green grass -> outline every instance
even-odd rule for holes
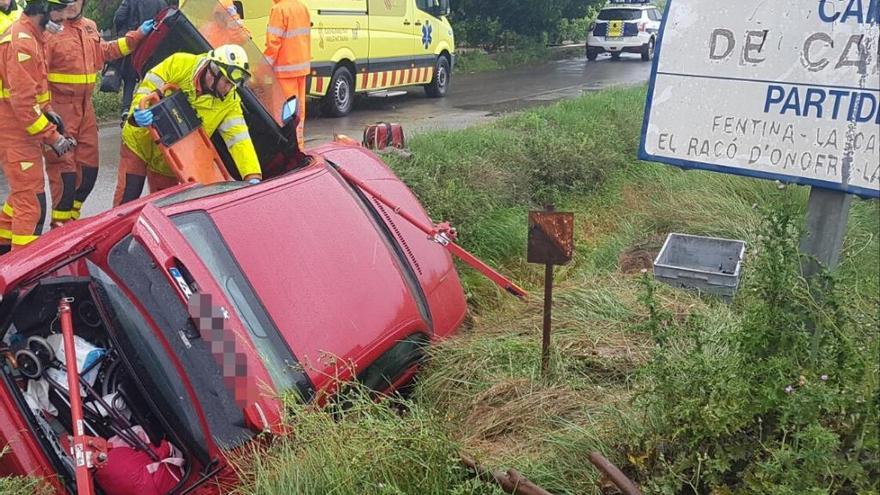
[[[410,403],[390,398],[381,403],[374,402],[366,391],[356,389],[349,394],[346,409],[320,410],[290,402],[287,421],[295,425],[296,431],[291,437],[277,439],[271,446],[252,447],[241,454],[240,465],[243,477],[250,481],[237,492],[244,494],[342,494],[358,495],[366,493],[393,495],[415,493],[438,494],[478,494],[491,495],[504,493],[472,480],[458,460],[459,446],[449,438],[448,433],[430,412]]]
[[[473,73],[509,69],[546,62],[550,60],[556,60],[575,57],[583,53],[583,47],[559,48],[552,49],[542,44],[532,43],[523,46],[500,50],[496,52],[488,53],[482,50],[474,50],[460,51],[456,57],[455,73]]]

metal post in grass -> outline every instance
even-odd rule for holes
[[[527,257],[528,263],[545,264],[545,286],[541,365],[542,379],[547,377],[549,366],[552,314],[553,266],[567,264],[573,256],[573,212],[556,212],[553,205],[547,205],[543,211],[533,211],[529,212],[528,252]]]
[[[852,196],[843,192],[827,190],[811,187],[806,217],[805,233],[800,246],[801,251],[806,255],[802,269],[805,276],[809,278],[820,272],[823,267],[830,271],[834,271],[839,261],[847,226],[851,201]]]

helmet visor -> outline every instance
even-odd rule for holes
[[[251,75],[248,71],[239,67],[218,63],[215,62],[221,73],[231,82],[236,86],[242,86],[248,81]]]

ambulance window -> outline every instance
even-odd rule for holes
[[[429,12],[433,9],[439,7],[439,3],[438,0],[416,0],[416,4],[419,9],[423,11]]]
[[[368,5],[369,15],[374,16],[378,16],[401,17],[406,15],[407,0],[368,0]]]

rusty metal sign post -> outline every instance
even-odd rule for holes
[[[553,205],[547,205],[544,211],[529,211],[528,253],[527,258],[529,263],[545,264],[545,287],[541,369],[543,378],[547,376],[549,365],[551,328],[553,279],[554,266],[567,264],[572,259],[574,246],[573,237],[573,212],[556,212]]]

